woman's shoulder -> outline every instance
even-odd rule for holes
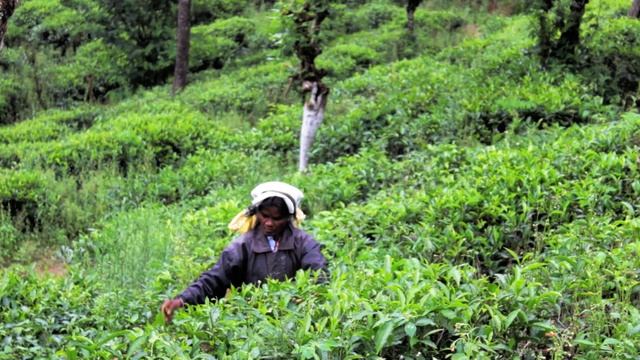
[[[294,239],[301,241],[307,241],[312,240],[310,241],[315,241],[314,237],[310,234],[304,230],[293,226],[291,226],[291,232]]]
[[[252,240],[251,231],[244,233],[237,236],[233,238],[231,242],[227,244],[227,249],[235,249],[247,246],[251,241]]]
[[[237,236],[233,239],[231,243],[234,244],[245,244],[251,242],[255,237],[255,232],[251,230],[249,231],[244,233]]]

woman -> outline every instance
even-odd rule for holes
[[[176,298],[164,302],[161,309],[167,322],[171,321],[175,310],[187,304],[191,305],[202,304],[207,299],[217,299],[224,296],[231,286],[237,287],[245,283],[257,283],[269,278],[280,280],[293,277],[299,269],[321,271],[320,277],[326,276],[327,262],[321,252],[321,246],[308,234],[296,227],[305,216],[299,208],[303,193],[293,186],[280,182],[267,182],[259,185],[251,191],[252,205],[236,217],[230,224],[230,228],[244,233],[235,239],[222,253],[217,263],[209,270],[204,273]]]

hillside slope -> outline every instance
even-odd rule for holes
[[[222,70],[199,71],[185,91],[171,98],[168,85],[144,90],[119,103],[50,110],[0,129],[0,254],[6,265],[0,278],[0,359],[31,358],[242,358],[358,359],[363,358],[450,358],[454,359],[539,358],[631,359],[640,356],[640,225],[637,214],[640,203],[640,115],[605,95],[590,71],[570,71],[564,66],[541,67],[535,53],[535,17],[525,13],[506,16],[453,6],[444,9],[426,4],[416,14],[416,30],[422,31],[413,44],[405,42],[404,9],[392,1],[377,1],[347,8],[327,25],[327,47],[319,62],[329,70],[330,98],[326,120],[318,134],[309,175],[295,171],[301,107],[295,95],[283,96],[294,59],[268,49],[242,57]],[[223,300],[179,311],[172,325],[165,325],[158,309],[163,300],[177,293],[212,264],[233,237],[225,225],[248,203],[251,187],[268,179],[291,182],[305,191],[304,210],[309,216],[303,227],[320,241],[330,262],[331,282],[318,286],[310,273],[299,272],[294,280],[233,289]],[[603,49],[616,41],[615,35],[602,42],[603,30],[637,26],[622,17],[625,1],[592,1],[587,19],[598,19],[599,32],[585,35],[585,48]],[[45,274],[32,261],[53,256],[66,268],[62,275]],[[268,14],[257,11],[245,19],[268,20]]]

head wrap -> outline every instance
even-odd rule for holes
[[[291,185],[281,182],[274,181],[263,183],[257,186],[251,191],[252,201],[252,206],[258,206],[266,199],[272,197],[278,197],[284,200],[289,210],[289,215],[294,215],[303,197],[303,193],[297,188]]]
[[[235,216],[228,226],[231,230],[243,233],[253,229],[257,224],[257,220],[255,211],[266,198],[277,197],[283,199],[289,211],[289,215],[293,216],[293,225],[298,227],[305,217],[304,213],[300,209],[300,203],[304,195],[301,190],[291,185],[281,182],[273,181],[257,185],[251,192],[252,200],[251,206]]]

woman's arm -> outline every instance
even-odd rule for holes
[[[319,243],[310,235],[305,233],[303,240],[302,253],[300,257],[301,267],[304,270],[314,270],[321,271],[318,278],[319,282],[323,283],[328,281],[329,272],[328,270],[327,261],[321,251],[323,246]]]
[[[240,238],[230,244],[222,253],[217,263],[210,269],[204,273],[177,297],[187,304],[194,305],[204,303],[206,298],[213,299],[217,299],[223,297],[231,286],[239,286],[242,282],[245,269],[246,255],[245,243]]]

